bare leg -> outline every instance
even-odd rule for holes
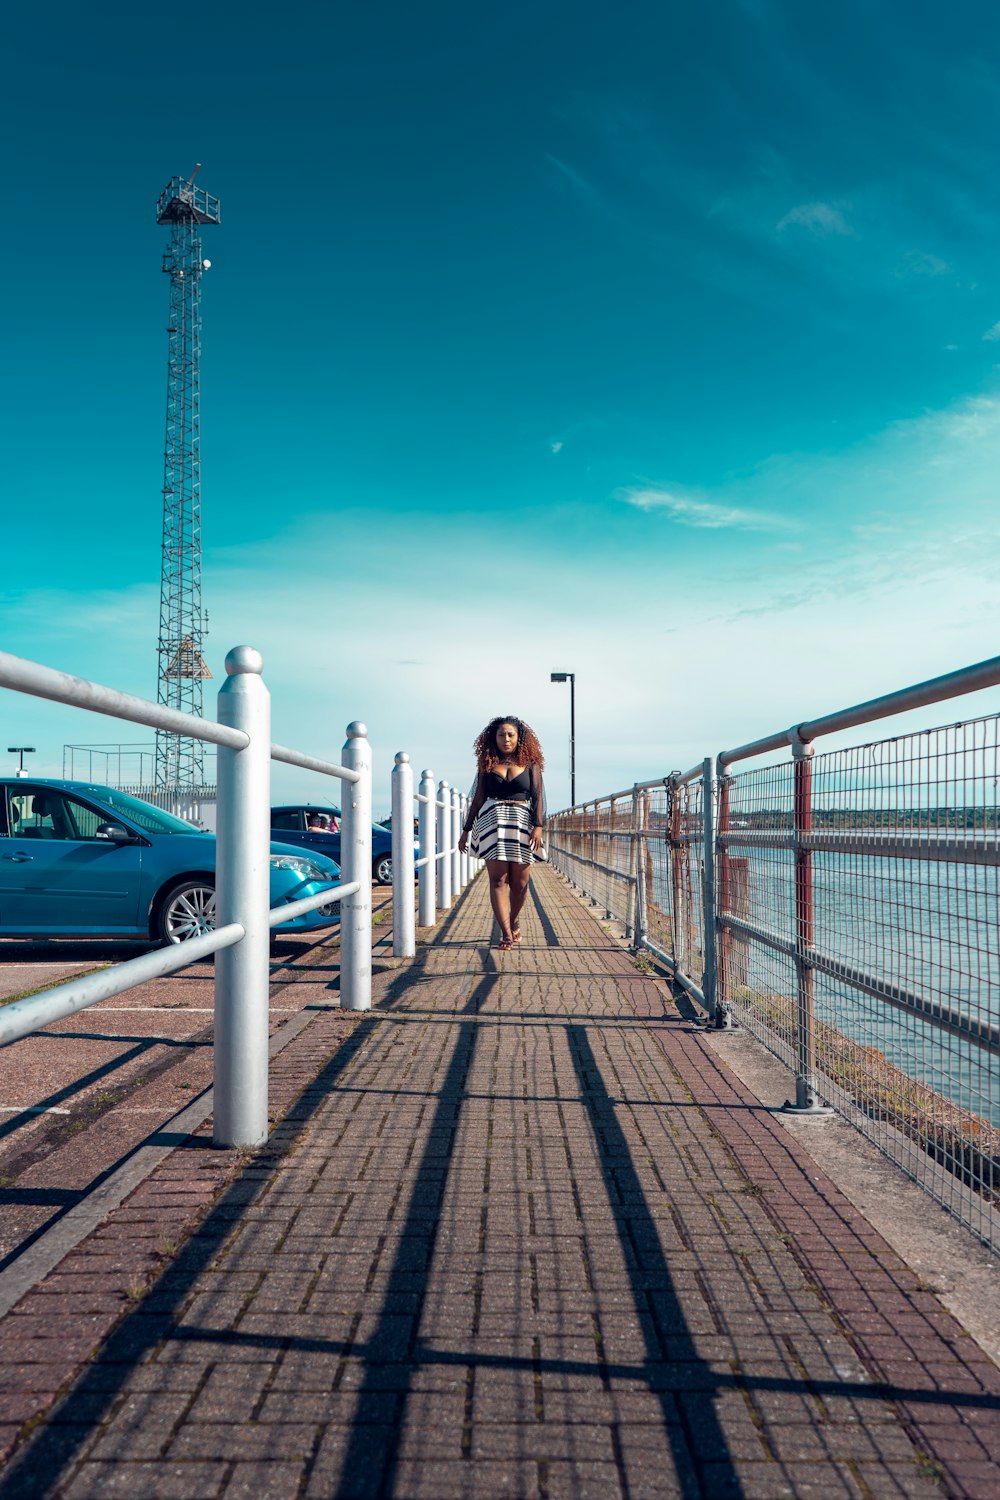
[[[519,916],[526,900],[530,879],[530,866],[511,862],[509,867],[510,905],[510,917],[513,940],[517,941],[520,936],[520,927]]]
[[[500,929],[502,942],[509,947],[512,941],[511,928],[511,896],[509,882],[509,864],[505,861],[490,860],[486,862],[489,884],[490,901],[493,912]]]

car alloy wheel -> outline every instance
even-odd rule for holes
[[[216,893],[214,887],[204,880],[189,880],[178,883],[168,891],[160,907],[157,925],[161,939],[166,942],[177,943],[214,930],[216,926]]]
[[[373,864],[373,877],[376,882],[385,885],[392,885],[392,857],[387,854],[376,859]]]

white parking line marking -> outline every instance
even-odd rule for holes
[[[152,1013],[161,1015],[214,1014],[214,1007],[172,1006],[118,1006],[114,1007],[99,1003],[95,1008],[97,1013],[104,1014],[119,1013],[123,1014]],[[271,1007],[271,1013],[296,1014],[299,1008]],[[78,1013],[69,1019],[75,1019]]]
[[[69,1109],[21,1106],[0,1106],[0,1113],[19,1113],[42,1114],[70,1115]]]
[[[35,961],[16,960],[0,961],[0,969],[15,968],[30,969],[40,967],[63,967],[67,968],[78,967],[94,967],[94,961],[67,961],[57,958]]]

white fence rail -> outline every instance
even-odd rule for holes
[[[419,872],[418,920],[421,927],[433,925],[437,911],[447,911],[482,863],[457,847],[468,809],[468,799],[444,779],[436,787],[431,770],[423,770],[418,792],[414,793],[413,774],[407,751],[397,752],[392,777],[392,869],[393,953],[401,958],[415,955],[415,872]],[[412,837],[414,801],[418,808],[418,835],[421,856],[415,859]]]
[[[371,757],[365,725],[350,723],[339,766],[270,743],[270,696],[262,677],[263,659],[254,648],[239,645],[226,656],[227,677],[218,695],[218,721],[212,723],[0,651],[0,686],[218,745],[218,830],[216,848],[216,930],[16,1002],[0,1010],[0,1044],[9,1043],[46,1024],[156,977],[171,973],[216,953],[214,1004],[214,1137],[216,1145],[252,1147],[267,1139],[269,930],[298,915],[339,902],[341,909],[341,1007],[362,1011],[371,1007]],[[341,836],[341,883],[302,900],[270,909],[270,763],[274,759],[345,782]]]

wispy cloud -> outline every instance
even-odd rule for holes
[[[564,445],[562,441],[556,441],[551,444],[551,453],[555,455],[561,451]]]
[[[593,207],[605,207],[605,198],[584,175],[559,158],[547,152],[545,157],[561,176],[586,203]]]
[[[896,277],[938,277],[950,273],[953,268],[949,263],[938,256],[926,251],[911,249],[904,254],[896,269]]]
[[[640,510],[665,512],[671,520],[691,528],[717,530],[731,529],[765,531],[788,528],[794,523],[776,514],[751,508],[701,500],[652,486],[639,487],[623,487],[615,491],[615,498]]]
[[[983,334],[983,340],[992,342],[1000,341],[1000,319],[994,325]]]
[[[776,226],[779,232],[794,227],[798,227],[816,235],[854,236],[854,231],[848,223],[840,209],[832,204],[820,201],[798,205],[785,214]]]

